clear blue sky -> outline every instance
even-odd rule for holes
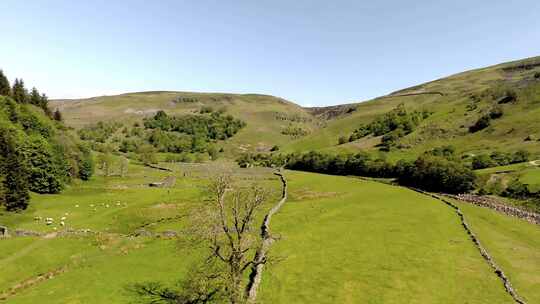
[[[304,105],[326,105],[365,100],[402,88],[465,70],[521,58],[540,55],[540,0],[510,1],[506,0],[402,1],[379,0],[375,1],[284,1],[280,0],[210,1],[204,0],[182,1],[146,1],[0,0],[0,67],[10,78],[23,77],[28,85],[34,85],[54,98],[81,97],[150,90],[175,90],[213,92],[260,93],[276,95]]]

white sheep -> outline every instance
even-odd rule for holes
[[[65,225],[64,221],[61,221],[60,224],[61,226],[65,226]]]
[[[61,221],[65,221],[66,219],[65,215],[64,217],[61,217]]]

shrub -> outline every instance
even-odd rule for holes
[[[496,106],[492,108],[489,113],[489,117],[492,119],[497,119],[503,116],[503,110],[501,106]]]
[[[356,129],[349,138],[349,141],[353,141],[368,135],[371,134],[378,136],[384,135],[398,129],[402,130],[401,135],[402,137],[412,132],[422,121],[428,117],[430,113],[426,111],[407,111],[404,104],[399,104],[396,108],[389,112],[376,118],[376,119],[367,125],[363,125]]]
[[[514,180],[508,184],[507,188],[502,192],[503,196],[505,196],[513,198],[523,199],[528,197],[532,195],[529,191],[528,187],[517,179],[516,179]]]
[[[469,132],[474,133],[484,129],[490,126],[491,122],[491,120],[490,116],[486,115],[484,115],[473,125],[469,127]]]
[[[465,193],[474,189],[476,176],[472,170],[464,166],[458,162],[435,156],[423,155],[418,158],[413,164],[400,168],[398,179],[399,183],[405,185],[423,189],[429,191],[451,193]]]
[[[472,168],[476,170],[477,169],[481,169],[490,167],[494,166],[494,163],[491,158],[487,155],[476,155],[478,156],[474,156],[472,162]]]
[[[512,161],[514,163],[526,162],[529,161],[530,154],[528,151],[522,150],[518,150],[518,151],[514,153]]]

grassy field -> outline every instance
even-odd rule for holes
[[[537,225],[525,223],[521,220],[503,215],[492,210],[460,202],[456,202],[465,214],[471,227],[497,263],[503,268],[517,291],[524,299],[528,303],[540,303],[540,270],[540,230]]]
[[[509,298],[500,283],[468,239],[453,211],[439,202],[406,189],[358,179],[287,171],[290,184],[290,199],[273,221],[272,232],[281,237],[271,250],[271,261],[264,275],[259,299],[265,303],[510,303]],[[169,173],[132,164],[127,178],[95,178],[89,183],[77,184],[59,195],[34,195],[31,209],[19,215],[0,215],[0,222],[10,227],[50,233],[54,232],[53,227],[34,221],[34,216],[58,218],[68,213],[65,227],[103,232],[97,235],[68,236],[52,238],[16,237],[0,241],[0,293],[17,284],[55,270],[62,270],[54,278],[30,285],[8,299],[5,303],[127,303],[131,298],[125,287],[131,283],[155,280],[171,283],[183,277],[189,267],[201,254],[180,247],[174,239],[126,236],[142,226],[160,219],[184,214],[186,210],[203,201],[206,179],[220,170],[231,170],[227,165],[170,165],[178,179],[175,186],[169,189],[150,189],[145,184],[166,178]],[[477,208],[465,209],[475,228],[512,279],[519,292],[533,303],[540,298],[539,287],[540,248],[538,227]],[[266,169],[234,169],[235,178],[248,182],[256,180],[276,190],[279,184]],[[179,230],[188,218],[144,227],[150,231]]]
[[[519,180],[523,183],[528,185],[530,191],[535,192],[540,191],[540,166],[534,165],[529,162],[521,163],[504,166],[495,167],[478,170],[475,172],[484,180],[492,180],[497,179],[506,184],[511,181],[515,179]]]

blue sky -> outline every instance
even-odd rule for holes
[[[540,55],[540,1],[459,0],[451,1],[301,1],[262,0],[256,1],[206,1],[134,1],[2,0],[0,4],[0,66],[10,79],[21,76],[29,86],[34,85],[54,98],[72,98],[151,90],[168,90],[273,94],[307,106],[336,104],[365,100],[399,89],[465,70],[532,56]]]

